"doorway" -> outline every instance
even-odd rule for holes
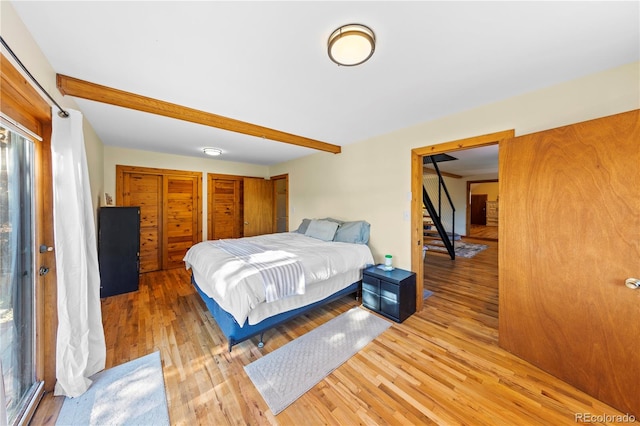
[[[423,158],[426,156],[444,153],[449,153],[498,144],[500,140],[514,137],[515,132],[513,129],[504,131],[460,140],[452,141],[430,146],[413,149],[411,155],[411,165],[412,171],[411,184],[412,196],[411,219],[412,228],[411,243],[412,247],[411,251],[412,269],[416,273],[418,277],[424,277],[423,244],[424,246],[423,223],[422,196],[423,172]],[[416,285],[416,310],[422,309],[423,303],[423,285]]]
[[[479,180],[467,181],[467,208],[466,235],[478,239],[492,241],[498,241],[498,229],[499,224],[498,219],[499,185],[497,179],[489,179],[487,180]]]

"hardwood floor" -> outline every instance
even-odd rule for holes
[[[171,423],[180,425],[271,424],[294,425],[356,425],[462,424],[483,425],[575,424],[578,413],[617,415],[621,413],[506,352],[498,347],[497,243],[489,242],[490,247],[473,258],[453,261],[446,257],[426,254],[424,287],[435,293],[425,301],[424,309],[400,324],[395,324],[366,347],[277,416],[273,415],[245,373],[244,366],[356,305],[356,300],[345,298],[266,333],[264,349],[256,348],[257,338],[238,344],[229,354],[224,337],[190,284],[188,271],[181,269],[142,275],[139,292],[107,298],[102,304],[107,346],[107,369],[157,350],[161,352]],[[32,424],[53,424],[62,400],[47,394]]]
[[[468,236],[473,238],[491,240],[498,241],[498,226],[491,226],[479,225],[471,224],[470,227]]]

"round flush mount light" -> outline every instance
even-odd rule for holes
[[[337,64],[343,66],[355,66],[366,62],[373,54],[375,50],[375,33],[368,27],[361,24],[349,24],[340,27],[333,32],[328,40],[328,54],[331,60]]]
[[[215,148],[203,148],[203,152],[207,155],[212,156],[219,156],[222,154],[222,150]]]

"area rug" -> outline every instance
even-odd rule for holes
[[[460,241],[455,241],[454,244],[455,255],[458,257],[467,258],[471,258],[480,252],[488,248],[487,245],[468,243]],[[427,251],[436,251],[436,252],[448,254],[447,250],[442,240],[433,240],[426,244]]]
[[[93,382],[89,389],[82,395],[76,398],[65,398],[63,405],[56,422],[58,426],[86,425],[169,425],[169,419],[161,361],[159,351],[98,373],[91,377]]]
[[[425,289],[423,289],[423,300],[426,299],[432,295],[433,295],[433,292],[429,290]]]
[[[391,323],[359,307],[355,307],[276,350],[244,367],[246,372],[268,405],[274,415],[278,414],[369,343],[388,328]]]

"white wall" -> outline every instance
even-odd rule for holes
[[[116,179],[115,169],[116,165],[122,165],[179,170],[197,172],[202,172],[203,185],[203,216],[202,220],[203,232],[203,240],[207,235],[207,173],[227,174],[257,177],[269,177],[267,166],[223,161],[213,159],[174,155],[116,147],[104,146],[103,153],[104,191],[112,196],[115,203]]]
[[[411,232],[410,227],[411,149],[515,128],[516,136],[640,108],[640,62],[627,65],[477,108],[441,118],[343,147],[343,152],[338,155],[319,153],[300,159],[275,165],[270,168],[271,174],[289,173],[290,193],[290,228],[294,230],[303,217],[314,218],[331,216],[342,219],[365,219],[371,223],[371,247],[377,262],[381,262],[385,253],[391,253],[397,266],[409,269],[411,264],[410,254]]]
[[[8,1],[0,1],[0,34],[29,71],[50,95],[64,108],[79,109],[72,97],[62,97],[56,86],[56,73],[26,28],[13,7]],[[85,118],[83,127],[92,198],[95,212],[97,208],[99,199],[103,191],[103,145],[88,121]],[[57,113],[57,108],[53,107],[53,114]],[[2,52],[8,57],[8,53]]]

